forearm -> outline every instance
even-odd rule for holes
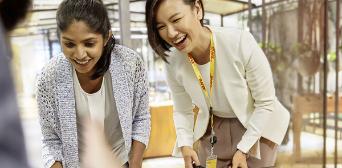
[[[142,166],[143,155],[146,147],[145,144],[142,143],[138,141],[134,140],[133,140],[131,149],[129,157],[129,162],[130,168],[141,168]]]

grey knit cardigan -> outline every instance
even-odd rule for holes
[[[75,168],[80,166],[79,162],[78,151],[77,128],[76,119],[75,100],[72,73],[72,67],[69,61],[62,54],[51,59],[47,65],[43,69],[38,78],[37,85],[37,97],[42,135],[42,154],[44,167],[51,167],[55,161],[61,161],[64,168]],[[117,45],[113,48],[111,63],[109,69],[112,78],[113,92],[125,143],[125,148],[128,155],[131,148],[132,139],[139,141],[147,146],[150,133],[150,117],[148,101],[148,84],[146,72],[143,61],[137,53],[123,46]]]

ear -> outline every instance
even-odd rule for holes
[[[196,14],[198,20],[202,20],[203,18],[203,14],[204,10],[203,12],[202,7],[199,1],[200,0],[196,0],[194,8],[196,13]]]
[[[108,32],[108,36],[104,44],[105,47],[108,42],[111,37],[112,39],[112,32],[111,30]]]

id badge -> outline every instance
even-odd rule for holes
[[[212,155],[208,157],[206,161],[206,168],[216,168],[217,164],[217,156],[216,155]]]

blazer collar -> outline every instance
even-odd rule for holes
[[[78,160],[78,150],[77,131],[74,129],[77,128],[76,121],[76,117],[75,102],[73,85],[72,72],[72,67],[69,61],[65,57],[64,55],[59,55],[59,57],[57,65],[56,83],[57,97],[56,95],[57,101],[57,106],[60,124],[61,132],[61,136],[62,142],[67,142],[69,144],[63,143],[63,148],[71,150],[65,150],[65,156],[72,160]],[[69,145],[71,144],[77,144],[75,145]]]
[[[209,27],[213,33],[213,38],[215,47],[216,57],[216,63],[215,61],[216,69],[215,71],[222,81],[222,88],[224,93],[234,112],[238,112],[239,107],[239,103],[237,101],[237,97],[239,97],[239,93],[235,94],[235,90],[234,89],[239,84],[235,82],[240,82],[240,80],[236,80],[234,79],[240,78],[236,72],[234,61],[232,54],[229,50],[230,47],[228,42],[225,41],[229,40],[223,34],[219,34],[219,33],[215,27]]]
[[[234,63],[233,56],[228,54],[232,54],[229,49],[228,43],[224,36],[220,34],[218,28],[210,26],[207,26],[213,34],[213,38],[215,49],[216,56],[215,67],[216,68],[215,72],[215,76],[220,76],[223,84],[222,87],[224,93],[231,106],[233,111],[238,111],[239,107],[239,103],[236,100],[237,95],[234,93],[234,89],[231,89],[236,87],[236,82],[241,80],[233,80],[240,77],[234,72],[236,71]],[[167,54],[171,57],[178,57],[173,59],[183,59],[186,61],[185,66],[190,67],[192,73],[183,73],[185,78],[191,78],[187,75],[190,75],[198,81],[189,62],[186,55],[180,52],[175,48],[173,46]],[[197,91],[196,94],[201,96],[199,104],[204,104],[203,108],[209,108],[204,97],[202,90],[199,86],[197,81],[197,85],[195,85]],[[218,78],[216,77],[215,80]]]

